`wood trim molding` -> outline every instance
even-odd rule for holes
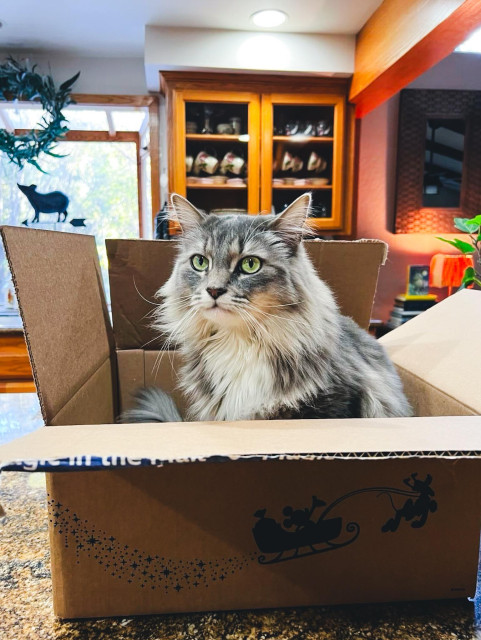
[[[82,141],[95,142],[137,142],[138,136],[137,132],[118,132],[113,136],[110,135],[108,131],[93,131],[71,130],[59,139],[58,142],[67,141],[84,142]],[[16,129],[14,134],[19,135],[29,134],[30,130],[24,129]]]
[[[481,2],[477,0],[395,0],[385,0],[364,26],[357,36],[355,63],[355,71],[352,81],[349,100],[356,104],[356,117],[362,117],[389,98],[452,52],[481,22]]]
[[[169,91],[200,90],[218,90],[221,86],[223,91],[230,92],[267,93],[271,92],[284,93],[288,91],[292,93],[339,93],[347,90],[351,78],[336,78],[313,75],[281,74],[233,73],[164,71],[160,75],[160,90],[162,94],[168,95]]]
[[[161,207],[160,190],[160,133],[159,110],[159,102],[157,97],[153,97],[149,107],[149,146],[151,174],[151,188],[152,224],[153,226],[155,217]]]
[[[138,107],[148,107],[156,101],[156,96],[142,95],[124,95],[102,94],[77,94],[75,93],[71,95],[73,99],[77,104],[106,105],[104,106],[112,105]]]
[[[136,157],[137,179],[137,194],[138,208],[139,216],[138,214],[139,226],[139,237],[142,238],[144,237],[143,205],[142,199],[143,189],[143,181],[141,159],[140,136],[137,132],[136,147]]]

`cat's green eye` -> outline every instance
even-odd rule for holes
[[[260,259],[254,256],[250,256],[245,258],[241,260],[240,267],[241,271],[247,274],[254,274],[260,270],[262,264]]]
[[[208,259],[204,256],[200,254],[196,254],[191,258],[191,262],[192,266],[196,271],[201,271],[199,272],[205,271],[208,267]]]

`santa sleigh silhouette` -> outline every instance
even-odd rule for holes
[[[313,496],[310,508],[295,510],[287,505],[283,510],[283,514],[286,518],[282,525],[272,518],[266,517],[266,509],[259,510],[254,514],[258,519],[253,528],[253,533],[257,546],[264,555],[259,556],[258,561],[262,564],[267,564],[284,561],[329,551],[343,547],[354,542],[359,534],[359,524],[352,522],[346,525],[346,531],[355,534],[347,540],[335,542],[341,534],[343,529],[343,521],[341,517],[325,518],[329,509],[323,511],[317,520],[312,520],[315,510],[327,504]]]

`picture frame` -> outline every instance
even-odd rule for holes
[[[410,298],[425,297],[429,295],[429,265],[409,265],[407,269],[406,296]]]

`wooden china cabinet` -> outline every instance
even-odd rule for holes
[[[161,87],[166,98],[169,190],[185,196],[197,206],[207,211],[229,210],[251,214],[281,212],[285,206],[307,190],[313,193],[313,210],[308,222],[314,233],[323,236],[345,236],[351,234],[354,145],[354,110],[347,102],[348,79],[311,77],[208,73],[164,72],[161,76]]]

